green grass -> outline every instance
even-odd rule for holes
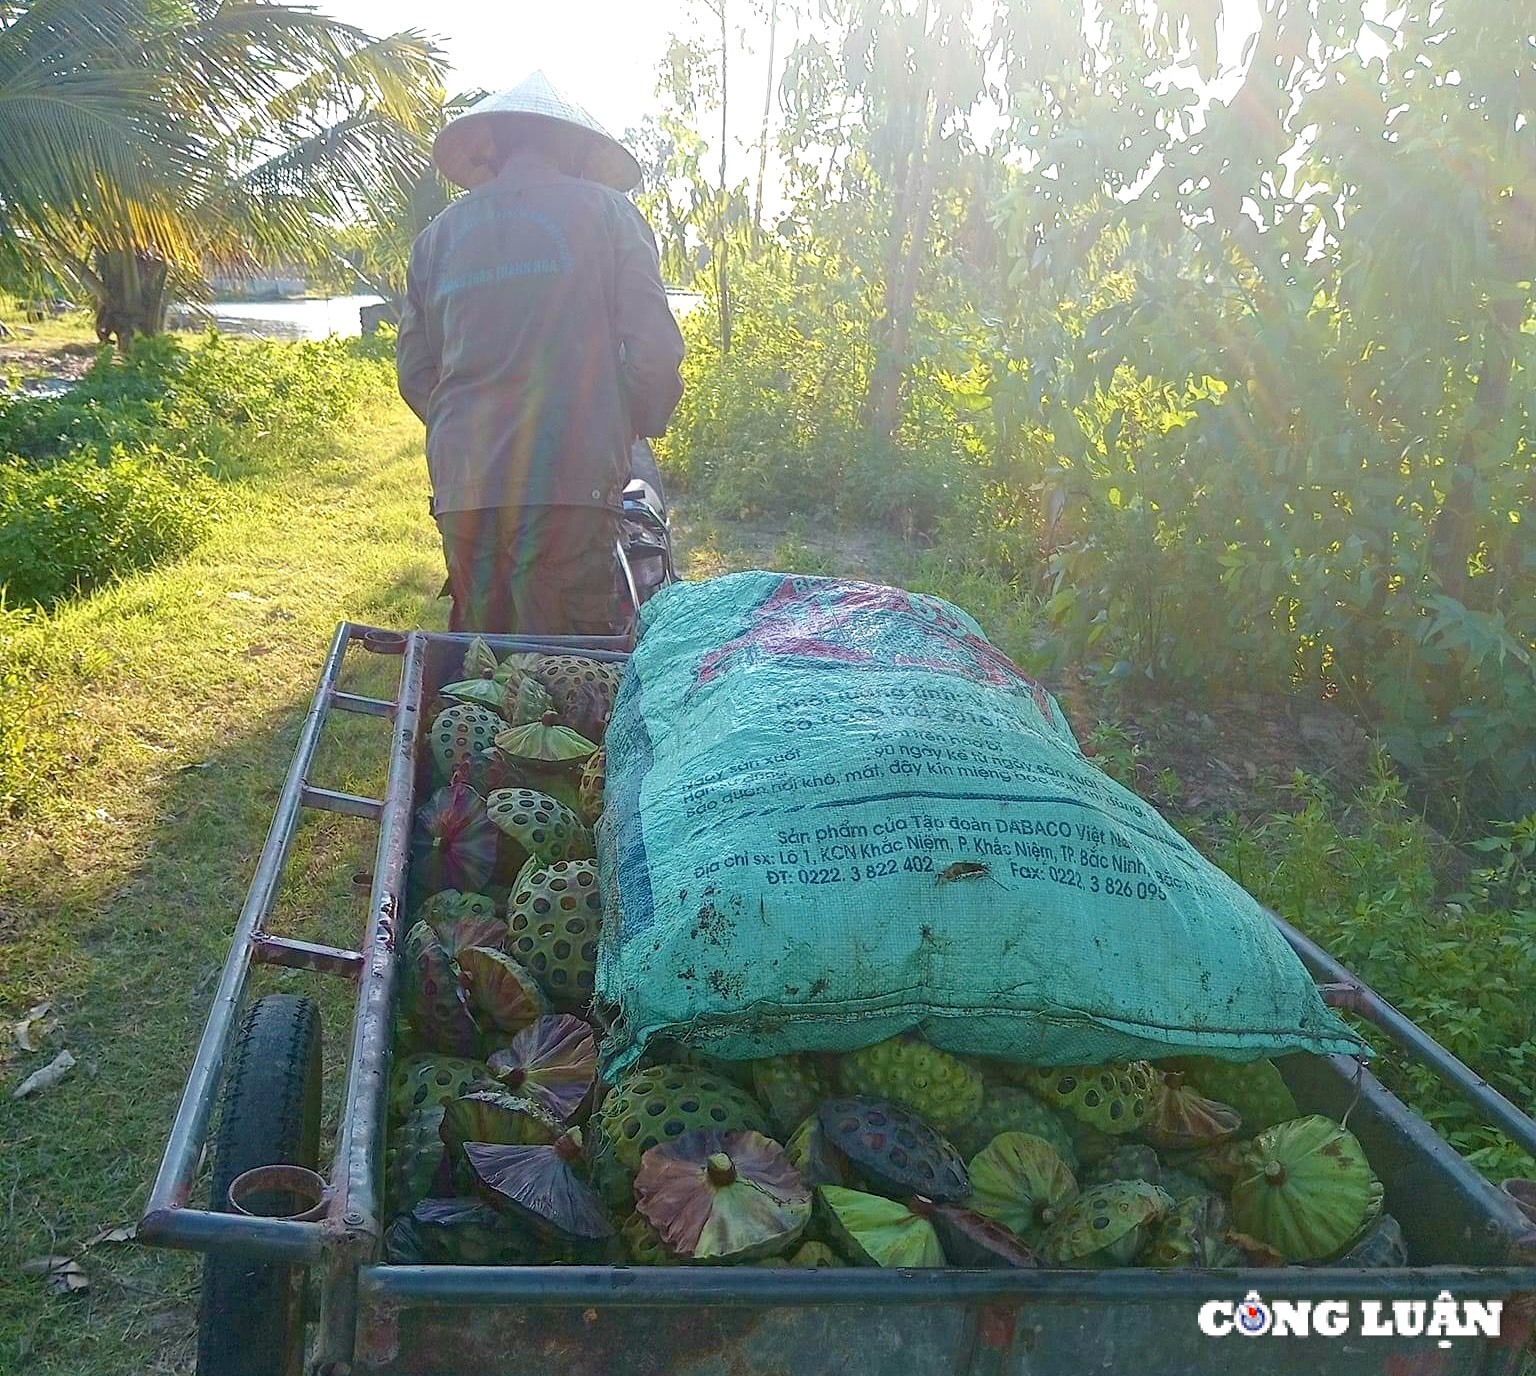
[[[83,310],[73,311],[59,317],[35,322],[26,321],[24,312],[15,308],[14,298],[0,298],[0,321],[12,331],[11,336],[0,340],[0,369],[4,369],[7,353],[20,349],[37,349],[67,345],[85,344],[95,347],[97,342],[91,313]]]
[[[0,841],[0,1010],[8,1019],[47,999],[63,1025],[40,1053],[13,1054],[7,1034],[0,1073],[8,1087],[68,1046],[79,1059],[74,1073],[55,1090],[20,1102],[0,1097],[0,1268],[0,1372],[87,1375],[189,1369],[198,1273],[189,1259],[134,1246],[82,1246],[102,1229],[138,1216],[329,637],[339,619],[405,626],[439,623],[440,550],[428,514],[419,426],[397,401],[381,395],[332,441],[328,458],[298,474],[243,486],[213,539],[188,560],[128,580],[41,623],[52,700],[69,769]],[[364,914],[349,877],[371,865],[370,827],[327,815],[306,821],[296,846],[275,928],[341,944],[357,940]],[[372,719],[346,718],[327,740],[315,779],[351,792],[382,788],[383,726]],[[60,1298],[17,1270],[31,1256],[76,1254],[92,1282],[84,1293]],[[344,1028],[334,999],[328,1004],[327,1060],[334,1071]],[[272,987],[324,988],[316,977],[266,976]],[[363,688],[384,689],[382,662],[363,666]]]

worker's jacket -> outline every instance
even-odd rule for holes
[[[454,202],[415,240],[396,351],[400,393],[427,426],[427,451],[435,511],[550,504],[618,506],[634,437],[661,435],[681,396],[682,338],[665,296],[654,237],[639,211],[619,192],[530,162],[516,161],[493,180]]]

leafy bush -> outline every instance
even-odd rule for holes
[[[972,435],[957,421],[938,372],[923,373],[911,384],[904,421],[893,441],[871,435],[862,418],[873,359],[864,304],[841,284],[770,256],[742,267],[733,284],[733,346],[728,356],[720,353],[716,304],[710,298],[685,317],[684,397],[658,453],[677,485],[729,517],[800,514],[820,520],[874,521],[908,535],[930,533],[961,500],[977,470]]]
[[[1406,806],[1401,783],[1380,767],[1372,781],[1342,809],[1319,782],[1298,776],[1294,786],[1299,807],[1251,826],[1233,827],[1215,843],[1213,857],[1248,889],[1318,941],[1400,1010],[1529,1113],[1536,1108],[1536,928],[1536,817],[1504,828],[1479,846],[1493,858],[1470,877],[1464,891],[1443,899],[1436,894],[1436,838]],[[1365,1029],[1380,1054],[1374,1069],[1473,1162],[1493,1179],[1533,1173],[1533,1163],[1440,1084],[1431,1073],[1403,1056]]]
[[[293,470],[323,451],[330,429],[392,383],[387,341],[243,342],[210,333],[191,347],[169,336],[138,340],[123,358],[104,348],[79,384],[59,399],[0,398],[0,585],[10,603],[46,605],[190,549],[220,509],[220,488],[211,478],[234,480]]]
[[[204,535],[216,506],[216,488],[195,463],[150,446],[130,451],[119,445],[105,464],[84,453],[37,468],[12,461],[0,468],[0,568],[6,571],[6,596],[15,602],[47,605],[71,594],[86,593],[112,579],[187,551]]]

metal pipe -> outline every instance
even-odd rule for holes
[[[335,1197],[326,1226],[332,1243],[323,1295],[317,1366],[351,1360],[355,1329],[358,1270],[375,1257],[382,1228],[376,1184],[381,1173],[382,1126],[391,1052],[391,1023],[398,937],[414,801],[413,784],[427,637],[415,632],[408,637],[391,737],[388,771],[370,902],[370,920],[362,948],[364,960],[356,1004],[340,1130],[332,1176]]]
[[[601,660],[626,660],[631,649],[626,638],[621,636],[517,636],[480,635],[462,632],[431,632],[432,641],[466,645],[476,638],[483,639],[495,650],[502,653],[544,651],[554,653],[577,653]]]
[[[138,1239],[152,1244],[190,1250],[238,1253],[275,1261],[310,1262],[322,1254],[322,1224],[317,1223],[172,1207],[147,1211],[138,1228]]]
[[[361,969],[363,960],[361,953],[291,938],[257,935],[251,939],[252,959],[259,963],[297,969],[305,969],[355,980]]]
[[[332,703],[337,709],[361,714],[387,718],[393,713],[395,704],[387,700],[336,691],[332,696]]]
[[[384,804],[378,800],[307,785],[302,792],[303,806],[368,820],[377,820],[381,816]]]
[[[212,1005],[145,1210],[146,1220],[167,1210],[181,1208],[189,1198],[213,1106],[221,1082],[225,1056],[246,987],[252,959],[251,936],[263,930],[292,843],[308,771],[311,767],[352,628],[344,622],[336,631],[291,764],[276,805],[273,818],[236,926]]]
[[[1295,1267],[1254,1270],[1220,1269],[1169,1272],[1143,1268],[1093,1271],[1021,1270],[969,1271],[943,1269],[901,1271],[760,1269],[748,1274],[733,1268],[488,1267],[448,1266],[369,1266],[361,1271],[360,1286],[368,1298],[394,1304],[637,1307],[897,1306],[987,1301],[1103,1304],[1126,1301],[1201,1302],[1215,1296],[1238,1297],[1258,1283],[1265,1298],[1328,1299],[1433,1297],[1447,1288],[1459,1299],[1504,1297],[1536,1289],[1536,1268],[1483,1269],[1454,1267],[1393,1270],[1345,1270]]]
[[[1331,990],[1328,1001],[1368,1020],[1404,1050],[1428,1067],[1522,1149],[1536,1156],[1536,1123],[1480,1076],[1422,1030],[1313,941],[1276,914],[1269,914],[1312,975]]]

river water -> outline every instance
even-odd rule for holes
[[[360,335],[360,311],[362,307],[379,302],[381,298],[371,295],[350,295],[336,297],[264,302],[246,301],[218,301],[194,308],[198,313],[190,322],[195,328],[198,321],[212,324],[226,334],[281,339],[318,339],[334,334],[346,337]],[[698,304],[701,298],[692,292],[668,293],[674,313],[681,316]]]

